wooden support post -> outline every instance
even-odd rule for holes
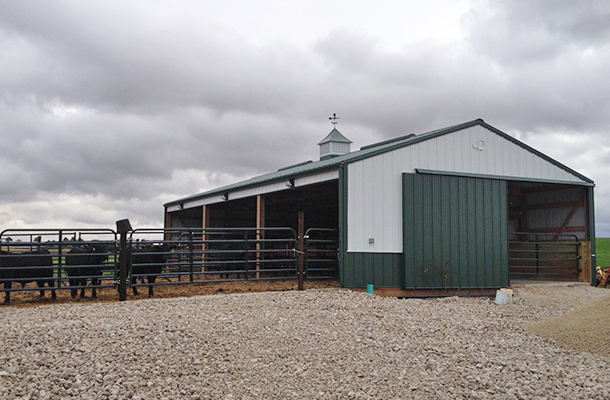
[[[256,200],[256,229],[257,227],[256,236],[256,240],[263,240],[265,237],[264,230],[261,228],[265,228],[265,197],[262,195],[257,195]],[[256,267],[256,279],[260,278],[260,274],[261,264],[259,261],[264,259],[264,253],[260,252],[265,248],[264,244],[257,242],[256,245],[256,256],[257,260]]]
[[[298,214],[297,253],[297,270],[298,290],[304,290],[304,227],[304,212],[299,212]]]
[[[579,276],[578,278],[579,282],[591,282],[591,241],[580,241],[579,250],[579,262],[578,260],[579,268]]]

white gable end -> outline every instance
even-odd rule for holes
[[[402,253],[402,172],[414,173],[416,169],[423,169],[468,174],[494,175],[508,178],[535,179],[580,183],[586,183],[582,179],[534,153],[484,127],[478,125],[440,136],[348,164],[348,208],[348,251],[361,252],[379,252]]]

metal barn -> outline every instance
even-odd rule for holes
[[[465,292],[474,292],[509,286],[512,279],[530,279],[591,281],[591,268],[595,265],[593,181],[479,119],[418,135],[411,134],[363,147],[357,151],[350,151],[351,142],[335,128],[320,143],[320,159],[294,165],[238,183],[165,203],[166,228],[286,227],[297,228],[297,214],[303,211],[305,227],[338,230],[339,242],[337,263],[340,285],[349,288],[362,288],[371,283],[388,294],[416,294],[420,291]]]

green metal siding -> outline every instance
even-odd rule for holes
[[[342,287],[345,287],[346,263],[347,249],[347,169],[345,168],[345,164],[341,163],[339,167],[338,190],[338,203],[339,214],[338,218],[339,224],[339,246],[338,253],[339,275],[339,282]]]
[[[508,255],[507,187],[505,181],[500,180],[405,173],[403,177],[403,220],[404,288],[484,288],[509,286]]]
[[[593,187],[588,188],[587,198],[588,202],[587,207],[588,214],[587,217],[588,219],[586,225],[588,228],[588,240],[590,241],[591,251],[591,285],[595,287],[596,281],[596,251],[595,240],[596,236],[595,229],[595,223],[594,200],[594,191]]]
[[[352,288],[357,288],[366,287],[367,284],[372,284],[378,287],[400,287],[402,280],[402,271],[403,267],[402,254],[398,253],[379,253],[347,252],[347,168],[341,163],[339,170],[339,280],[341,287]]]
[[[402,254],[398,253],[376,253],[350,252],[345,255],[345,267],[342,274],[343,275],[341,285],[347,288],[360,288],[364,287],[368,284],[372,284],[376,287],[400,287],[403,264],[402,259]]]

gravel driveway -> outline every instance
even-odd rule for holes
[[[489,298],[450,298],[429,300],[384,298],[345,290],[282,292],[131,301],[123,303],[65,304],[34,307],[1,307],[0,399],[56,399],[65,398],[94,399],[291,399],[336,399],[341,398],[408,399],[610,399],[609,358],[560,348],[552,341],[528,334],[524,324],[568,310],[574,303],[543,307],[523,297],[511,305],[497,306]]]

